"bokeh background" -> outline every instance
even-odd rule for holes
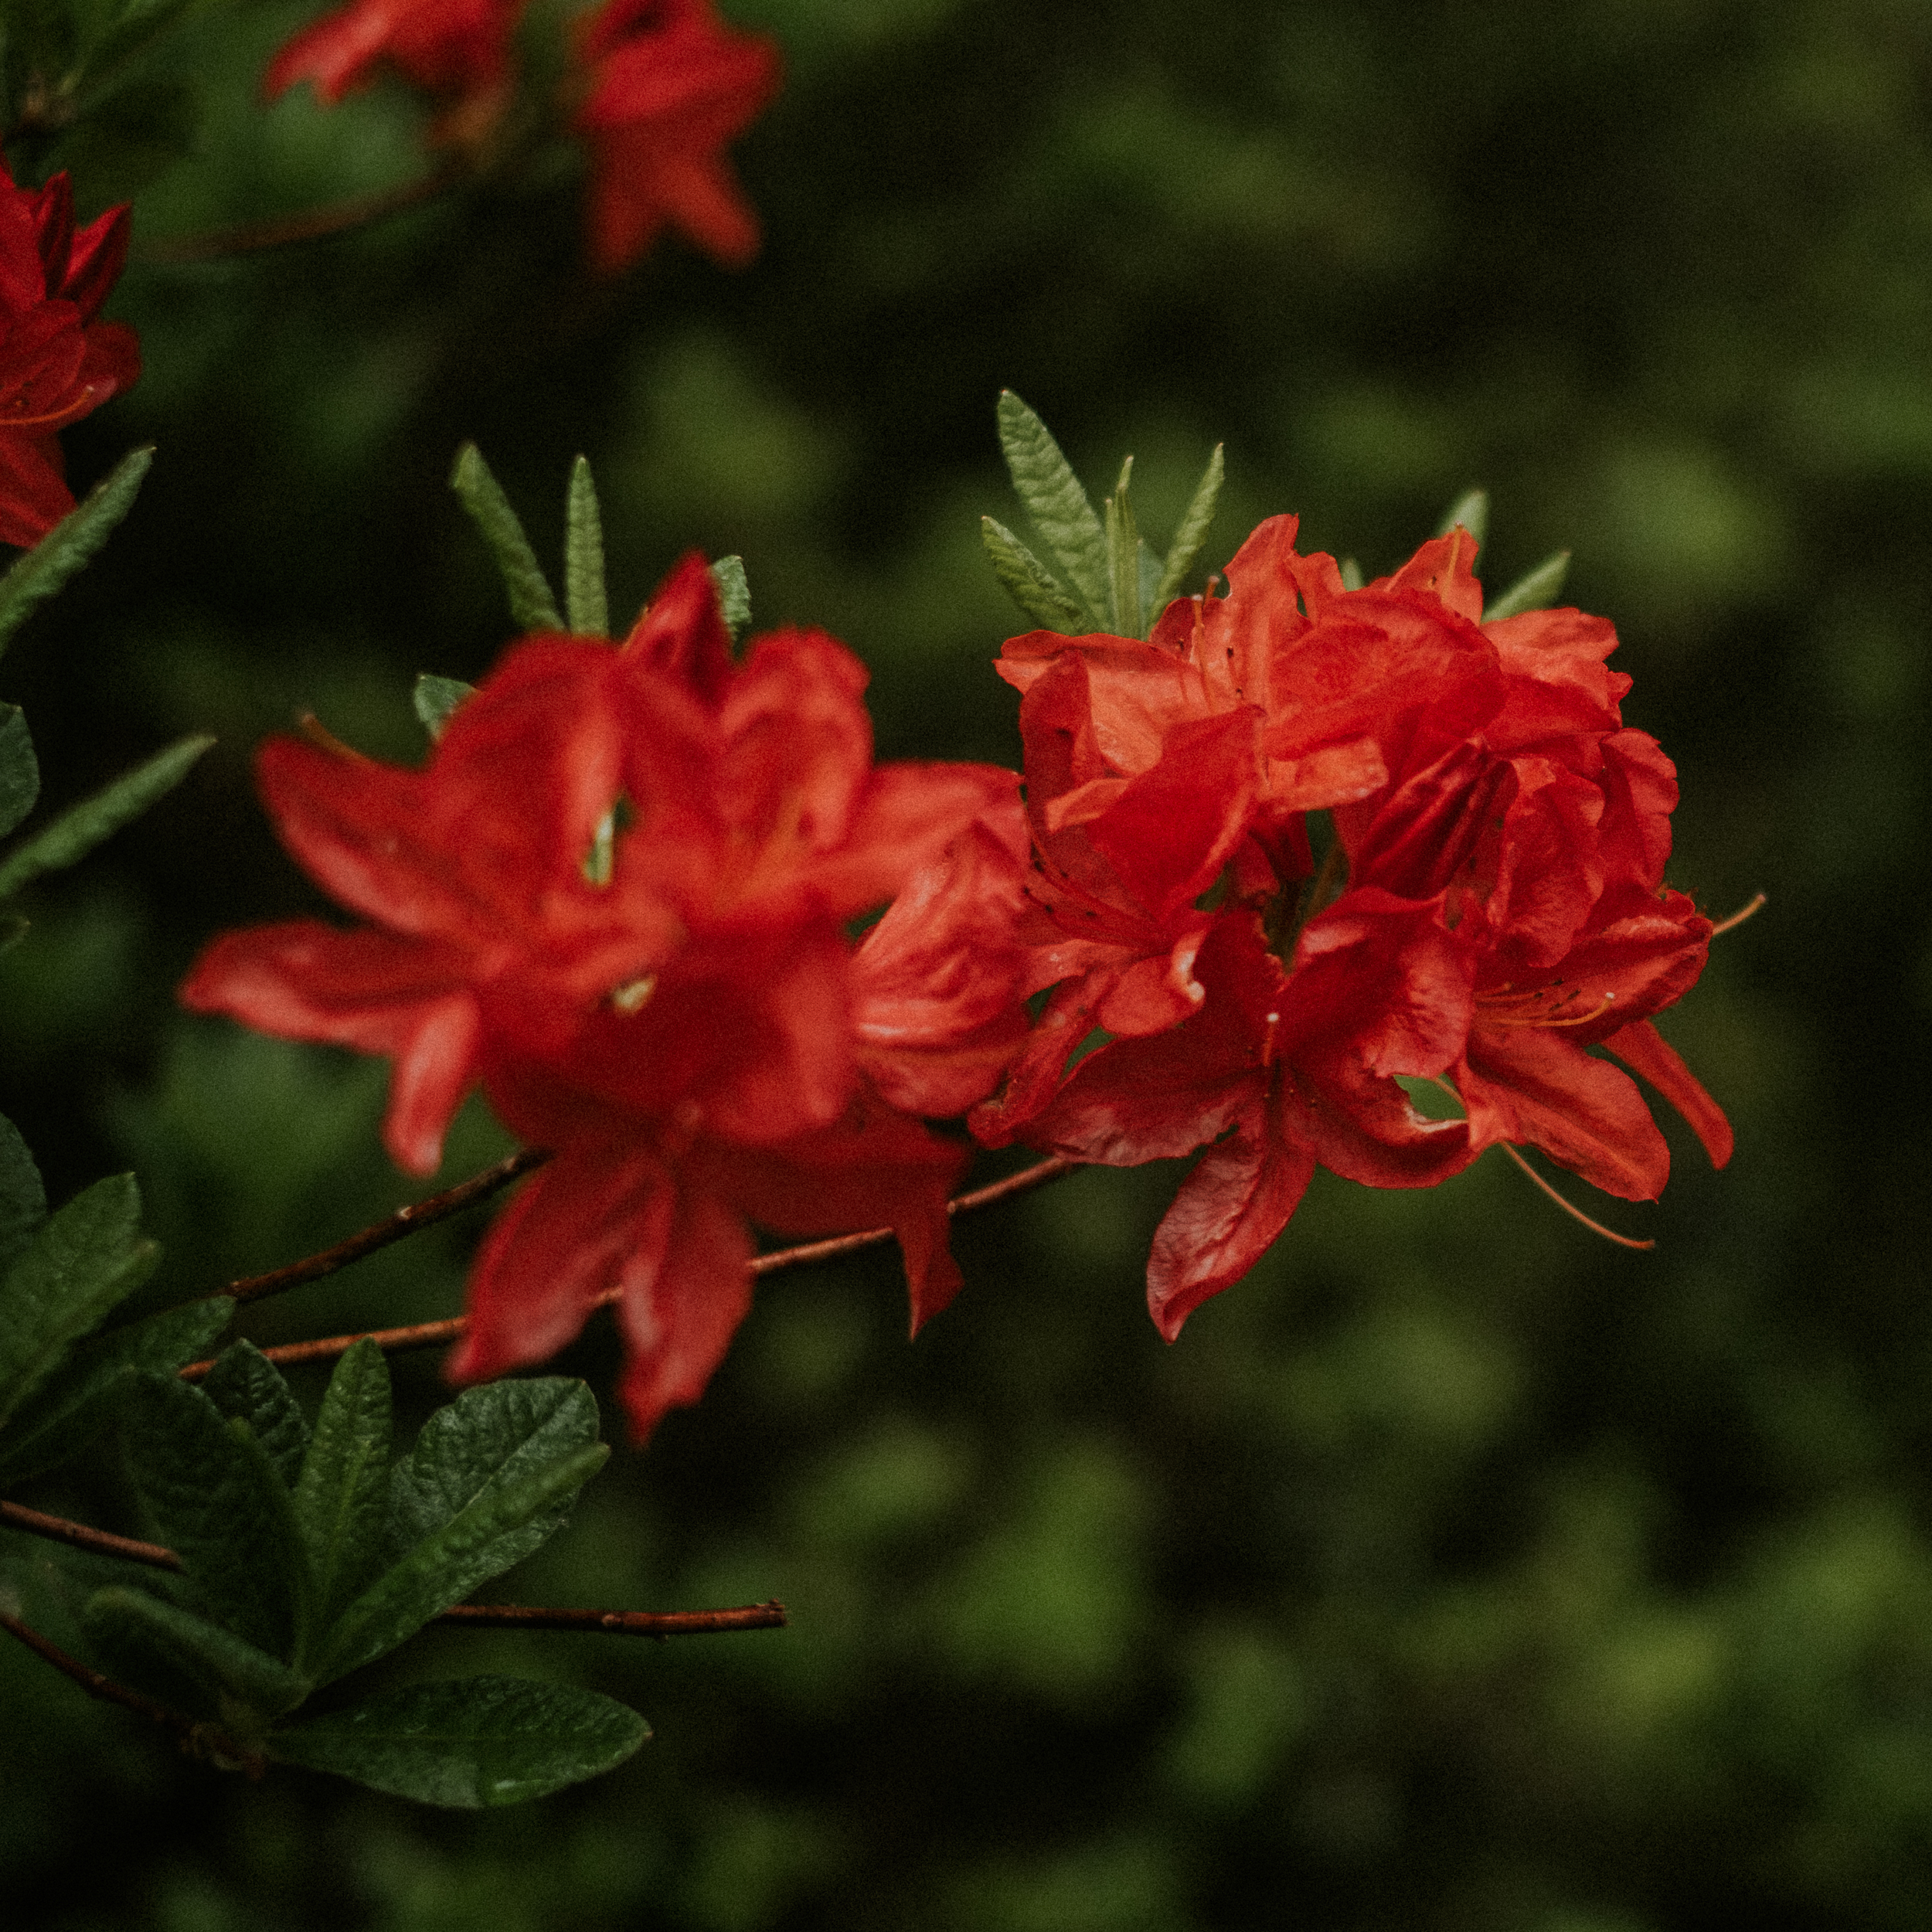
[[[250,747],[305,708],[371,752],[414,758],[413,674],[480,675],[509,635],[492,566],[444,486],[457,443],[477,438],[554,565],[568,462],[587,452],[603,488],[615,607],[628,614],[687,546],[745,556],[758,619],[825,624],[866,657],[883,752],[1017,758],[1012,696],[987,667],[1014,618],[978,549],[978,513],[1012,516],[992,429],[1002,386],[1041,410],[1097,493],[1131,449],[1145,527],[1163,539],[1213,442],[1229,446],[1215,563],[1265,513],[1299,510],[1307,543],[1393,568],[1469,484],[1492,491],[1492,586],[1568,547],[1575,600],[1617,621],[1631,721],[1659,734],[1683,777],[1672,879],[1718,914],[1769,893],[1666,1027],[1737,1124],[1736,1159],[1714,1176],[1686,1134],[1666,1201],[1609,1213],[1656,1252],[1614,1250],[1560,1216],[1496,1155],[1435,1194],[1372,1194],[1323,1177],[1268,1260],[1164,1347],[1141,1306],[1144,1248],[1175,1174],[1090,1172],[960,1229],[968,1289],[913,1347],[888,1260],[832,1266],[768,1284],[708,1398],[592,1485],[569,1532],[502,1587],[518,1599],[664,1608],[784,1598],[788,1631],[672,1644],[431,1633],[393,1672],[497,1669],[594,1683],[641,1708],[658,1736],[618,1774],[515,1813],[438,1815],[291,1770],[257,1787],[192,1764],[9,1648],[0,1655],[0,1886],[9,1924],[94,1928],[1155,1932],[1291,1925],[1326,1932],[1891,1932],[1932,1920],[1932,1325],[1923,1095],[1932,980],[1925,846],[1932,549],[1932,7],[1923,0],[733,0],[732,17],[782,38],[787,89],[738,152],[768,241],[739,277],[671,246],[614,284],[585,278],[571,175],[444,200],[357,235],[243,260],[136,264],[111,309],[142,331],[143,383],[66,437],[79,482],[147,439],[160,451],[140,504],[100,561],[15,641],[0,688],[29,711],[56,807],[183,730],[222,740],[182,792],[32,904],[33,934],[0,964],[0,1102],[42,1154],[56,1195],[132,1164],[184,1290],[306,1253],[407,1196],[376,1146],[382,1068],[185,1019],[170,988],[211,931],[314,905],[252,801]],[[419,110],[386,87],[325,113],[304,92],[266,111],[254,90],[266,56],[313,8],[248,2],[206,12],[169,56],[203,100],[190,152],[136,196],[147,244],[404,182],[421,167]],[[474,1224],[423,1238],[254,1315],[262,1342],[452,1311]],[[83,199],[98,207],[154,159],[130,136],[70,151]],[[126,1523],[127,1498],[107,1464],[39,1487],[32,1500]],[[452,1178],[505,1145],[479,1114],[452,1142]],[[599,1333],[566,1359],[607,1394],[614,1352]],[[439,1386],[423,1358],[400,1370],[419,1407]]]

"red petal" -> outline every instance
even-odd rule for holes
[[[1602,1043],[1608,1050],[1635,1070],[1672,1105],[1696,1134],[1715,1168],[1724,1168],[1733,1151],[1733,1133],[1723,1111],[1649,1021],[1643,1020],[1607,1036]]]

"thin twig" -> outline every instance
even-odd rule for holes
[[[260,1352],[267,1359],[282,1367],[338,1359],[361,1339],[372,1339],[386,1354],[432,1347],[457,1339],[467,1332],[468,1317],[459,1315],[407,1326],[354,1332],[268,1348]],[[763,1276],[869,1249],[892,1240],[894,1231],[889,1227],[867,1230],[756,1256],[748,1265],[752,1275]],[[947,1203],[947,1213],[955,1216],[1002,1202],[1053,1181],[1085,1164],[1067,1155],[1056,1155],[1005,1179],[956,1198]],[[179,1371],[183,1379],[199,1380],[214,1366],[213,1359],[191,1363]],[[298,1272],[328,1258],[319,1255],[280,1273],[300,1281],[314,1277]],[[372,1228],[328,1252],[332,1256],[382,1231]],[[410,1230],[406,1227],[356,1250],[361,1253]],[[223,1291],[243,1298],[253,1284],[243,1282]],[[619,1293],[613,1289],[600,1298],[600,1306],[616,1301]],[[529,1165],[549,1156],[539,1154]]]
[[[783,1628],[788,1621],[784,1604],[774,1600],[753,1606],[699,1611],[658,1613],[488,1604],[463,1604],[444,1611],[436,1621],[472,1628],[511,1628],[628,1634],[661,1638],[677,1635]]]
[[[89,1668],[15,1616],[0,1611],[0,1627],[94,1698],[119,1706],[158,1724],[173,1736],[183,1749],[199,1757],[213,1757],[245,1767],[253,1777],[260,1776],[264,1764],[259,1754],[247,1750],[216,1727],[193,1719]]]
[[[467,170],[451,165],[414,181],[294,215],[218,230],[148,242],[138,251],[141,260],[168,265],[230,257],[329,237],[373,223],[435,198],[461,179]]]
[[[715,1610],[658,1613],[514,1605],[457,1605],[441,1611],[433,1621],[470,1628],[498,1628],[600,1632],[656,1637],[780,1628],[787,1622],[784,1605],[774,1600],[757,1605]],[[141,1542],[0,1500],[0,1523],[90,1552],[176,1572],[184,1567],[178,1553],[162,1546]]]
[[[233,1281],[213,1293],[228,1296],[239,1303],[253,1301],[328,1275],[413,1233],[450,1217],[498,1192],[551,1158],[549,1150],[524,1148],[467,1181],[401,1209],[385,1219],[366,1228],[327,1250],[269,1273]]]
[[[163,1546],[114,1535],[83,1524],[38,1512],[13,1502],[0,1500],[0,1523],[73,1547],[158,1568],[178,1571],[183,1566],[178,1553]]]

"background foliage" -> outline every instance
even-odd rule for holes
[[[1615,618],[1634,722],[1658,733],[1684,780],[1674,880],[1719,912],[1769,891],[1668,1027],[1739,1128],[1733,1168],[1713,1177],[1688,1141],[1664,1206],[1618,1224],[1656,1234],[1655,1256],[1632,1256],[1560,1221],[1498,1160],[1432,1196],[1371,1195],[1321,1176],[1286,1240],[1171,1351],[1141,1307],[1145,1241],[1172,1176],[1093,1172],[961,1231],[970,1287],[908,1349],[900,1287],[883,1261],[774,1282],[705,1403],[587,1490],[572,1526],[505,1588],[523,1600],[676,1607],[779,1595],[789,1632],[628,1648],[614,1641],[442,1634],[417,1646],[412,1674],[485,1668],[553,1675],[615,1693],[649,1716],[656,1739],[624,1769],[513,1814],[437,1815],[296,1771],[256,1787],[179,1760],[22,1652],[0,1653],[0,1855],[7,1895],[48,1927],[1311,1928],[1560,1932],[1917,1927],[1932,1897],[1932,1303],[1918,1087],[1932,1015],[1927,927],[1927,505],[1932,500],[1932,9],[1922,0],[736,0],[784,39],[784,100],[740,149],[769,241],[748,274],[667,250],[615,285],[581,270],[573,182],[437,202],[361,235],[243,260],[129,270],[111,311],[140,328],[148,373],[133,395],[69,433],[70,468],[90,482],[136,440],[160,454],[137,509],[97,564],[17,641],[6,694],[34,718],[44,815],[166,738],[208,729],[222,740],[169,802],[83,872],[37,888],[27,942],[0,961],[0,1107],[28,1128],[55,1197],[131,1162],[168,1253],[160,1286],[205,1285],[318,1246],[404,1196],[375,1138],[382,1070],[175,1014],[168,995],[193,948],[216,926],[311,905],[252,799],[247,755],[262,733],[314,709],[372,751],[413,757],[416,672],[474,677],[506,640],[495,573],[444,485],[451,455],[478,440],[543,544],[560,541],[564,476],[579,451],[596,465],[617,611],[627,614],[682,548],[745,555],[758,618],[822,623],[874,668],[882,746],[892,753],[1018,757],[1010,696],[985,662],[1014,625],[978,548],[978,515],[1009,519],[992,406],[1010,384],[1046,416],[1092,485],[1132,448],[1145,523],[1163,542],[1208,446],[1225,437],[1230,484],[1207,555],[1218,563],[1260,515],[1304,511],[1311,543],[1388,568],[1471,481],[1494,492],[1492,585],[1573,546],[1570,594]],[[202,12],[169,56],[202,85],[190,155],[136,200],[137,247],[406,180],[420,118],[400,92],[258,105],[256,77],[308,9],[250,2]],[[266,1342],[451,1311],[471,1226],[440,1231],[255,1313],[246,1331]],[[91,210],[186,132],[157,107],[143,136],[66,156]],[[109,1475],[45,1485],[32,1499],[127,1520]],[[452,1177],[501,1148],[470,1117],[452,1144]],[[427,1407],[433,1364],[399,1363],[399,1398]],[[560,1366],[607,1388],[600,1338]]]

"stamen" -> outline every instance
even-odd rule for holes
[[[1502,1027],[1554,1029],[1589,1024],[1600,1017],[1615,1003],[1614,993],[1606,993],[1597,1006],[1588,1013],[1563,1018],[1509,1018],[1495,1013],[1485,1017],[1485,1024]]]
[[[1648,1251],[1655,1247],[1655,1240],[1640,1240],[1621,1235],[1599,1223],[1564,1197],[1552,1184],[1543,1177],[1514,1147],[1505,1142],[1498,1142],[1503,1151],[1540,1190],[1566,1213],[1590,1231],[1615,1245],[1634,1250]]]
[[[341,740],[327,729],[313,713],[304,713],[298,720],[297,727],[303,736],[325,752],[353,761],[367,764],[374,762],[366,755]]]
[[[1760,890],[1742,908],[1722,921],[1713,924],[1711,937],[1714,938],[1738,927],[1754,916],[1767,902],[1767,895]]]
[[[613,990],[609,997],[612,1005],[620,1014],[628,1016],[638,1012],[650,999],[658,982],[655,973],[647,973]]]

